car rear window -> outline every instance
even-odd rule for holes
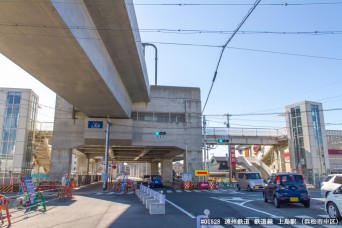
[[[160,180],[161,178],[161,176],[152,176],[152,180]]]
[[[305,183],[302,176],[300,175],[283,175],[285,176],[281,176],[281,184],[288,185],[305,185]]]
[[[251,174],[247,174],[249,180],[250,179],[261,179],[261,177],[259,173],[249,173]]]

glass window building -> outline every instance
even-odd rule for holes
[[[30,174],[32,169],[31,163],[32,163],[33,146],[34,134],[37,117],[38,101],[38,97],[32,90],[28,89],[4,88],[0,88],[0,164],[0,172],[1,176],[9,176],[13,174],[19,174],[21,173]]]
[[[330,167],[326,133],[323,112],[323,108],[321,103],[307,101],[303,101],[292,105],[286,106],[286,113],[288,114],[286,123],[289,140],[290,158],[292,171],[302,173],[306,178],[309,183],[318,186],[322,177],[330,173]]]

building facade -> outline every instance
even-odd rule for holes
[[[39,97],[30,89],[1,88],[0,91],[0,155],[0,163],[1,175],[8,176],[22,173],[27,174],[31,174],[32,166],[33,145],[34,141],[34,134],[36,123]]]
[[[329,158],[331,173],[342,173],[342,131],[340,130],[326,130],[326,134],[328,146],[328,150]]]
[[[301,173],[306,177],[308,183],[316,185],[318,184],[320,179],[330,173],[330,167],[327,142],[322,104],[320,103],[308,101],[301,102],[286,106],[286,111],[287,115],[286,122],[290,152],[290,158],[292,170],[296,172]]]

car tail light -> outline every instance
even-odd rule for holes
[[[280,176],[277,176],[276,179],[277,184],[279,185],[280,183]]]

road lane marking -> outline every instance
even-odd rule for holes
[[[172,205],[187,215],[191,218],[197,218],[194,216],[190,213],[183,209],[177,205],[166,199],[165,200],[165,201]]]
[[[329,215],[325,214],[326,215],[317,215],[324,218],[330,218]]]
[[[310,218],[309,219],[313,218],[313,217],[305,215],[299,215],[294,217],[304,219]]]
[[[172,193],[172,190],[167,190],[167,193]]]
[[[242,204],[246,203],[248,202],[240,203],[232,202],[220,199],[221,198],[211,197],[212,198],[225,202],[226,202],[240,206],[248,209],[253,210],[260,213],[266,214],[272,217],[273,218],[282,218],[282,217],[274,215],[270,213],[264,211],[258,210],[254,208],[248,207]]]

